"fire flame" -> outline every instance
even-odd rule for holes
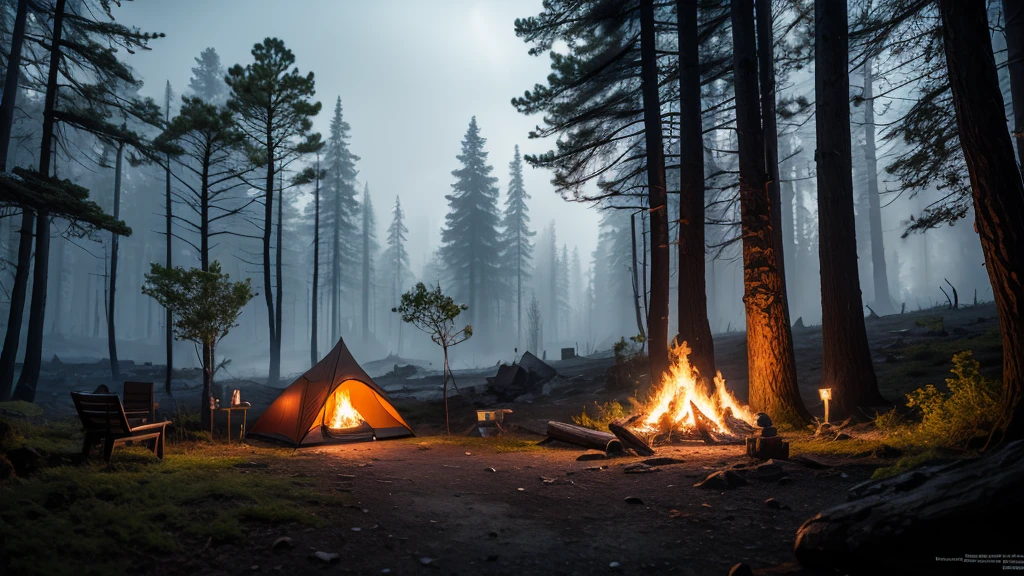
[[[646,416],[637,424],[637,430],[647,433],[669,433],[672,429],[686,432],[695,431],[697,415],[691,409],[691,404],[710,420],[714,432],[729,433],[733,431],[726,420],[728,414],[748,424],[753,424],[754,418],[746,406],[741,405],[725,387],[725,381],[719,371],[714,379],[714,391],[710,394],[699,382],[699,373],[689,362],[690,347],[684,342],[670,350],[670,357],[674,359],[660,389],[656,393],[646,412]]]
[[[350,395],[348,390],[341,390],[339,387],[334,394],[334,409],[330,421],[329,428],[336,429],[341,429],[359,426],[363,421],[358,411],[356,411],[351,402]]]

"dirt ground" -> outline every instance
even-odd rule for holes
[[[872,457],[816,457],[831,466],[819,470],[794,462],[778,462],[786,479],[750,480],[747,485],[725,490],[693,487],[711,472],[737,465],[752,465],[739,446],[688,445],[659,448],[656,456],[681,460],[642,474],[625,471],[643,457],[576,461],[585,450],[557,446],[533,447],[548,420],[568,421],[584,407],[612,399],[624,401],[636,391],[606,389],[604,373],[614,360],[606,357],[552,363],[562,375],[556,386],[499,406],[512,408],[519,439],[513,448],[501,440],[445,440],[442,405],[437,399],[439,376],[411,379],[378,378],[419,436],[411,439],[303,448],[286,458],[270,458],[257,440],[242,451],[256,464],[237,473],[282,475],[323,492],[350,495],[350,507],[323,509],[328,528],[277,526],[252,528],[243,543],[203,547],[194,554],[153,560],[155,574],[303,574],[312,573],[389,574],[647,574],[724,575],[739,561],[758,569],[792,561],[793,534],[803,521],[823,509],[846,500],[847,490],[890,462]],[[882,393],[899,407],[905,393],[927,383],[942,384],[955,350],[972,348],[988,373],[998,370],[1000,349],[994,307],[985,305],[955,311],[931,310],[867,321],[868,331]],[[802,395],[814,415],[822,413],[816,390],[820,377],[820,326],[794,329]],[[48,366],[50,379],[40,385],[39,402],[52,417],[73,415],[66,390],[89,388],[90,373],[68,366]],[[485,390],[485,379],[494,369],[458,373],[463,397],[452,400],[452,433],[460,436],[473,424],[475,408],[499,405]],[[745,401],[746,373],[745,341],[742,333],[716,335],[716,357],[730,389]],[[243,388],[243,398],[254,404],[249,423],[279,392],[256,381],[226,383]],[[158,396],[162,410],[199,391],[178,389],[173,397]],[[339,554],[339,560],[325,563],[310,556],[317,551]],[[281,536],[292,537],[292,546],[274,550],[272,544]],[[138,378],[159,367],[138,367]]]
[[[501,453],[480,443],[473,447],[419,439],[308,448],[283,461],[274,460],[267,468],[238,472],[289,475],[320,490],[351,493],[353,505],[328,511],[329,527],[313,529],[269,528],[250,534],[245,545],[215,547],[188,558],[167,558],[158,569],[167,574],[268,573],[298,574],[311,572],[362,574],[640,574],[725,575],[737,561],[759,568],[790,561],[795,529],[816,511],[845,500],[846,489],[868,478],[876,462],[847,463],[825,470],[814,470],[797,463],[780,463],[787,479],[759,481],[725,491],[692,486],[716,469],[750,462],[737,446],[708,447],[699,445],[658,449],[657,456],[682,460],[645,473],[626,473],[625,468],[643,457],[576,462],[581,450],[556,448]],[[341,555],[337,563],[325,563],[310,557],[317,550]],[[271,546],[281,535],[293,538],[293,547],[276,551]],[[254,449],[253,460],[260,463],[259,450]],[[765,502],[774,497],[777,508]]]

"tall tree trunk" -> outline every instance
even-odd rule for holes
[[[11,45],[7,65],[2,103],[0,103],[0,172],[6,171],[6,162],[8,153],[19,80],[21,53],[27,16],[27,0],[18,0],[17,10],[11,36]]]
[[[636,234],[635,220],[636,214],[634,213],[630,217],[631,227],[631,231],[632,261],[631,265],[633,298],[638,334],[646,342],[646,330],[644,324],[644,318],[641,303],[640,286],[637,265],[637,257]]]
[[[22,213],[22,220],[17,261],[15,271],[14,283],[11,289],[11,300],[3,349],[0,355],[0,401],[8,400],[12,388],[27,290],[31,262],[33,235],[32,237],[33,222],[36,216],[34,211],[25,209]],[[0,171],[5,173],[20,73],[20,63],[27,12],[27,0],[19,0],[12,35],[12,39],[6,72],[2,103],[0,103]]]
[[[785,252],[783,240],[782,213],[778,151],[778,134],[776,116],[776,86],[774,62],[773,20],[771,6],[773,0],[756,0],[756,20],[760,99],[764,142],[765,166],[768,179],[768,190],[774,246],[783,295],[788,296],[784,256]],[[787,324],[791,324],[787,297],[784,301],[783,307]]]
[[[341,184],[339,179],[334,191],[334,216],[331,258],[331,343],[336,342],[340,334],[340,240],[341,209],[340,190]]]
[[[660,103],[656,49],[656,36],[654,10],[654,0],[641,0],[640,6],[641,40],[641,86],[643,97],[649,207],[651,218],[651,284],[650,307],[648,311],[648,354],[652,385],[658,385],[668,369],[669,261],[666,177],[662,136]]]
[[[275,326],[274,340],[272,344],[271,360],[273,367],[271,374],[275,385],[279,381],[282,344],[283,338],[283,215],[283,201],[284,195],[283,174],[279,175],[278,206],[275,267],[276,277],[276,296],[274,322]]]
[[[970,176],[975,212],[975,225],[979,234],[998,314],[1003,346],[1003,411],[991,444],[1024,438],[1024,296],[1024,188],[1006,129],[1002,95],[999,89],[984,3],[940,0],[944,46],[961,144]]]
[[[212,422],[212,414],[210,408],[210,401],[213,395],[213,383],[215,366],[214,345],[205,343],[201,346],[202,350],[203,387],[202,387],[200,408],[201,422],[201,428],[204,430],[211,428]],[[230,439],[230,429],[228,432]]]
[[[1009,74],[1011,98],[1014,121],[1013,137],[1017,148],[1020,163],[1024,163],[1024,4],[1014,0],[1003,0],[1002,5],[1005,21],[1005,34],[1007,49],[1007,70]]]
[[[313,275],[311,294],[311,341],[310,345],[311,355],[311,366],[315,365],[319,359],[317,338],[318,334],[318,302],[320,238],[320,162],[318,153],[316,164],[316,175],[314,195],[314,242]]]
[[[369,200],[368,191],[364,195],[363,207],[362,254],[362,276],[361,280],[362,296],[361,332],[364,340],[369,339],[369,315],[370,305],[369,301],[370,281],[370,246],[369,215],[368,206]]]
[[[40,372],[47,289],[50,217],[46,210],[41,210],[37,213],[33,280],[25,358],[13,396],[15,399],[33,402]],[[44,108],[38,172],[44,179],[50,176],[54,126],[54,112],[57,94],[62,29],[66,0],[55,0],[53,24]]]
[[[268,153],[268,161],[265,184],[266,188],[263,245],[263,275],[265,300],[267,308],[268,324],[270,346],[268,380],[268,386],[274,386],[278,384],[280,368],[280,350],[276,345],[277,340],[275,318],[275,309],[272,279],[271,252],[271,238],[273,231],[274,172],[273,143],[268,138],[267,147]]]
[[[107,316],[107,332],[109,359],[112,383],[116,384],[121,380],[116,343],[116,322],[115,324],[117,275],[119,244],[119,235],[111,232],[111,251]],[[113,214],[114,219],[119,219],[123,161],[124,142],[118,144],[115,168]]]
[[[791,330],[786,318],[782,280],[778,265],[771,214],[768,179],[765,169],[764,141],[761,126],[758,87],[758,65],[756,56],[753,0],[731,0],[731,14],[733,33],[737,136],[739,153],[740,199],[744,272],[744,301],[746,318],[749,383],[749,404],[752,410],[766,412],[779,424],[799,426],[811,417],[800,398]]]
[[[17,354],[20,342],[20,334],[27,292],[28,280],[31,264],[33,233],[33,224],[36,218],[35,212],[25,208],[22,213],[19,247],[14,282],[11,292],[11,301],[7,328],[2,351],[0,355],[0,401],[8,400],[12,390]]]
[[[706,269],[705,259],[704,160],[700,90],[700,70],[698,54],[697,0],[677,0],[680,90],[680,176],[678,278],[677,304],[679,341],[688,343],[691,351],[689,360],[710,390],[716,373],[713,342],[707,312]]]
[[[204,158],[201,170],[200,193],[200,258],[201,270],[205,272],[209,271],[210,257],[210,205],[209,178],[210,158],[208,155]]]
[[[847,15],[846,0],[815,0],[815,72],[819,254],[822,310],[822,388],[833,388],[831,414],[838,418],[859,414],[856,409],[885,403],[878,389],[866,335],[860,289],[853,205],[852,158],[850,130]]]
[[[876,313],[884,315],[893,313],[892,300],[889,291],[888,277],[885,257],[878,185],[878,174],[875,135],[873,88],[872,57],[868,57],[863,66],[864,125],[865,137],[864,151],[866,172],[872,261],[872,268],[874,291],[874,309]]]
[[[165,267],[171,269],[173,256],[172,211],[171,160],[169,153],[165,157],[165,234],[166,238],[165,253]],[[165,311],[165,348],[166,358],[165,391],[170,395],[173,370],[173,345],[174,341],[173,328],[173,313],[168,307]],[[170,123],[170,114],[171,89],[168,81],[165,92],[165,122]]]

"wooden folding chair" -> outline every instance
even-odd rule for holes
[[[92,448],[98,441],[103,440],[103,454],[106,462],[110,463],[114,446],[118,444],[125,444],[130,441],[151,441],[150,448],[158,458],[163,459],[166,426],[171,422],[152,423],[136,426],[130,425],[120,400],[116,394],[95,394],[70,392],[85,432],[82,454],[82,462],[88,459]]]

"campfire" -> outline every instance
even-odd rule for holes
[[[738,443],[754,430],[755,417],[725,388],[725,381],[720,372],[715,376],[713,390],[702,384],[699,374],[689,361],[690,350],[685,342],[671,350],[673,362],[660,388],[645,408],[624,423],[650,444],[671,442],[677,440],[702,440],[708,443]]]
[[[334,393],[333,402],[333,410],[330,414],[328,426],[331,430],[340,430],[358,427],[362,425],[364,421],[360,414],[352,405],[349,391],[347,389],[343,390],[339,387]]]

